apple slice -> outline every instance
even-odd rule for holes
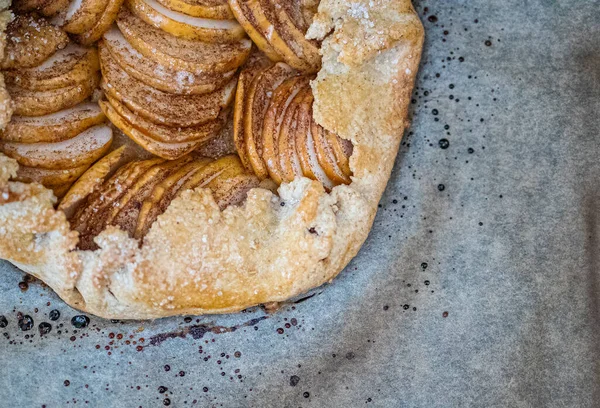
[[[93,103],[83,103],[71,108],[66,109],[55,113],[36,117],[14,116],[12,118],[3,131],[0,131],[0,140],[8,142],[33,143],[50,142],[59,142],[74,137],[90,127],[104,122],[105,116],[97,104]]]
[[[162,158],[172,160],[179,158],[192,151],[200,145],[203,141],[192,141],[176,143],[167,143],[158,141],[153,139],[142,131],[136,128],[123,117],[116,112],[116,111],[108,102],[100,101],[100,106],[105,114],[113,124],[136,143],[149,152]]]
[[[239,76],[234,104],[233,117],[233,137],[236,150],[243,164],[249,170],[253,170],[246,152],[246,147],[244,139],[244,131],[245,109],[247,94],[248,90],[256,76],[263,71],[267,69],[269,65],[262,64],[257,61],[256,63],[243,69]]]
[[[72,216],[84,199],[94,192],[97,188],[119,168],[131,159],[131,149],[127,149],[127,146],[121,146],[93,164],[71,187],[70,189],[62,199],[59,204],[58,209],[64,212],[69,219]]]
[[[239,6],[239,10],[244,16],[238,16],[234,0],[230,4],[233,11],[237,18],[247,22],[243,27],[247,27],[249,23],[252,27],[248,34],[255,40],[258,47],[270,57],[275,56],[272,61],[285,61],[287,64],[300,71],[313,72],[319,69],[312,66],[310,61],[306,61],[296,52],[289,45],[297,47],[298,43],[288,40],[287,42],[284,36],[290,37],[287,33],[287,27],[279,22],[273,7],[268,0],[236,0]],[[255,38],[249,33],[254,31],[258,32],[262,37]],[[266,38],[268,46],[266,48],[264,40]]]
[[[165,160],[156,158],[142,161],[131,162],[118,169],[116,173],[103,183],[101,187],[88,196],[87,200],[79,208],[69,220],[71,224],[71,228],[79,232],[80,236],[79,248],[84,249],[94,249],[97,247],[93,241],[93,238],[106,228],[106,218],[109,214],[110,210],[115,204],[135,182],[138,178],[155,165],[162,163]]]
[[[239,159],[236,155],[229,155],[218,159],[208,164],[188,178],[179,188],[172,197],[172,199],[179,196],[184,191],[205,187],[220,175],[226,171],[233,174],[241,174],[245,172],[245,170]]]
[[[326,138],[324,129],[313,120],[311,126],[311,133],[313,137],[318,162],[326,174],[336,185],[341,184],[349,184],[351,180],[348,175],[343,172],[338,164],[338,161],[327,139]],[[312,105],[313,99],[312,97],[308,102]]]
[[[311,130],[312,118],[310,114],[310,107],[305,104],[302,104],[298,113],[296,132],[296,148],[300,162],[302,172],[304,176],[313,180],[316,180],[317,178],[311,166],[311,159],[308,150],[308,141],[307,143],[308,134]]]
[[[282,180],[288,183],[294,180],[297,176],[301,177],[303,175],[296,150],[295,141],[295,137],[297,129],[297,122],[299,114],[300,106],[306,98],[307,90],[308,86],[297,93],[290,103],[284,114],[279,131],[278,140],[278,156],[281,172]]]
[[[166,8],[160,4],[155,0],[127,0],[126,3],[130,10],[147,23],[177,37],[193,40],[216,43],[233,42],[244,38],[245,32],[236,20],[216,20],[189,16]]]
[[[274,3],[271,7],[273,15],[268,18],[275,18],[279,24],[278,26],[282,37],[293,52],[296,57],[300,58],[303,62],[303,66],[308,67],[303,69],[299,65],[298,68],[306,72],[316,72],[320,69],[321,63],[321,57],[318,44],[316,41],[306,39],[305,37],[307,28],[302,30],[297,27],[294,21],[293,11],[291,7],[282,6],[278,3]],[[287,4],[285,1],[280,3]],[[300,18],[298,15],[296,19]],[[266,0],[266,3],[270,1]]]
[[[164,162],[149,169],[134,182],[120,198],[114,204],[112,208],[108,210],[108,214],[106,220],[106,225],[115,225],[126,231],[132,236],[137,228],[139,213],[144,200],[151,194],[155,186],[161,182],[170,175],[195,158],[188,155],[177,160]]]
[[[28,90],[37,91],[43,91],[74,86],[88,80],[100,69],[97,50],[92,48],[85,48],[71,43],[63,49],[58,51],[42,64],[33,68],[21,69],[17,71],[8,71],[4,74],[8,85],[15,85]]]
[[[249,161],[256,175],[261,179],[267,178],[268,170],[262,159],[262,134],[264,118],[270,103],[272,95],[283,81],[293,76],[295,72],[287,65],[282,63],[278,63],[256,76],[248,90],[248,95],[246,101],[244,127],[244,142]]]
[[[165,7],[171,10],[185,14],[189,16],[220,20],[233,19],[235,18],[226,0],[156,0]]]
[[[48,187],[68,184],[70,185],[82,175],[86,170],[90,166],[86,165],[81,166],[69,169],[45,169],[32,167],[22,166],[19,167],[15,180],[27,183],[36,182]]]
[[[270,176],[277,184],[281,184],[282,180],[282,170],[280,166],[279,153],[279,144],[278,142],[282,123],[285,114],[291,102],[305,85],[308,83],[308,79],[304,77],[294,77],[285,81],[276,89],[268,109],[265,115],[261,137],[262,139],[262,158],[266,165]]]
[[[98,125],[88,129],[75,137],[61,142],[53,143],[38,143],[28,144],[8,142],[0,143],[0,149],[8,156],[17,160],[21,165],[49,169],[68,169],[89,165],[104,155],[109,148],[112,141],[112,131],[110,127],[105,125]]]
[[[129,44],[117,27],[113,27],[103,35],[103,44],[117,63],[126,73],[145,84],[164,92],[179,94],[204,94],[212,92],[225,86],[234,76],[235,70],[224,73],[203,73],[197,74],[187,71],[174,69],[145,57]]]
[[[286,13],[288,17],[296,28],[302,32],[306,33],[310,25],[306,23],[305,16],[307,11],[307,7],[315,7],[314,12],[316,12],[316,5],[309,4],[305,1],[301,0],[299,1],[276,1],[272,3],[276,10],[282,9]]]
[[[231,191],[237,183],[238,176],[240,176],[249,174],[242,164],[240,160],[228,160],[224,161],[220,158],[215,162],[215,166],[221,167],[222,171],[208,182],[202,182],[201,184],[194,186],[190,186],[189,189],[206,188],[210,190],[216,203],[219,205],[219,199],[225,197],[229,191]],[[186,190],[182,188],[182,192]]]
[[[139,239],[143,238],[156,218],[165,211],[168,206],[183,184],[194,174],[210,163],[212,160],[205,158],[198,158],[192,162],[185,165],[173,173],[156,185],[150,195],[143,202],[139,213],[136,230],[133,235],[135,239]]]
[[[248,35],[261,51],[273,62],[280,62],[284,60],[278,51],[273,47],[271,45],[269,41],[258,28],[256,17],[245,0],[229,0],[229,4],[232,12],[237,20],[242,26]]]
[[[132,112],[118,101],[108,95],[106,95],[108,101],[113,109],[131,125],[151,138],[159,142],[168,143],[204,142],[216,136],[223,126],[227,116],[223,114],[220,117],[213,121],[193,127],[181,128],[175,128],[155,124]]]
[[[255,175],[247,173],[243,173],[232,175],[228,175],[224,173],[207,186],[207,187],[211,189],[215,200],[221,211],[231,205],[238,205],[245,201],[247,194],[250,189],[258,187],[260,185],[260,181]]]
[[[297,121],[296,136],[296,149],[300,163],[301,168],[304,176],[311,179],[320,181],[327,190],[331,190],[335,184],[327,175],[318,162],[314,141],[312,134],[312,104],[302,104]]]
[[[217,44],[198,41],[192,41],[174,36],[146,23],[132,13],[126,7],[122,7],[117,20],[117,24],[123,35],[132,46],[145,57],[151,59],[160,64],[176,70],[183,70],[194,74],[228,72],[237,68],[245,62],[252,48],[252,41],[246,38],[236,42]]]
[[[93,28],[102,15],[108,4],[108,0],[72,0],[65,12],[64,15],[59,17],[56,21],[62,20],[59,25],[67,32],[74,34],[81,34]]]
[[[6,86],[14,104],[14,114],[24,116],[41,116],[56,112],[74,106],[88,98],[98,86],[99,78],[99,73],[94,73],[90,79],[84,82],[68,87],[44,91],[29,91],[16,86]]]
[[[6,32],[6,46],[4,52],[4,57],[0,65],[1,69],[31,68],[41,64],[58,50],[63,48],[69,43],[69,39],[66,33],[59,28],[51,24],[43,18],[37,18],[32,15],[18,15],[8,26]]]
[[[130,76],[119,67],[105,47],[100,48],[102,71],[104,75],[103,88],[107,94],[125,104],[128,108],[156,124],[180,127],[196,126],[216,119],[224,108],[228,106],[233,100],[237,78],[233,78],[225,87],[209,94],[201,95],[180,95],[162,92],[145,84]]]
[[[317,125],[324,134],[324,137],[333,153],[336,160],[337,164],[344,174],[348,177],[352,175],[352,172],[349,166],[349,159],[352,154],[353,150],[352,142],[341,138],[338,135],[323,128],[319,125]],[[313,118],[313,123],[315,123]]]
[[[94,26],[87,31],[78,35],[74,35],[73,39],[77,42],[84,45],[91,45],[101,39],[104,33],[110,29],[117,17],[124,0],[109,0],[108,4],[103,13]]]
[[[50,0],[45,2],[45,5],[39,8],[40,14],[46,17],[50,17],[54,16],[64,10],[69,6],[70,0]]]

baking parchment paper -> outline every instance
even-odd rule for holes
[[[358,256],[332,284],[316,290],[306,300],[286,305],[272,315],[259,308],[237,315],[163,319],[151,322],[111,322],[90,316],[89,326],[77,330],[70,320],[81,313],[67,307],[40,282],[25,282],[22,274],[6,263],[0,264],[0,310],[8,325],[0,330],[0,407],[160,407],[596,407],[600,406],[599,245],[600,125],[600,2],[587,0],[472,0],[468,1],[416,1],[416,6],[425,24],[427,39],[413,104],[413,124],[405,138],[371,234]],[[31,331],[19,330],[18,312],[34,320]],[[51,331],[41,337],[38,324],[51,323]],[[58,321],[49,320],[50,310],[60,311]]]

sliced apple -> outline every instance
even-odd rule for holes
[[[256,76],[248,90],[248,95],[246,100],[244,128],[244,143],[246,147],[246,152],[254,173],[261,179],[267,178],[268,170],[262,159],[262,133],[264,118],[270,103],[272,95],[283,81],[293,76],[294,72],[288,65],[281,63],[277,64]]]
[[[180,186],[178,191],[174,194],[172,198],[179,196],[184,191],[205,187],[215,179],[226,171],[227,171],[233,174],[241,174],[245,172],[240,160],[236,155],[227,155],[212,162],[193,174]]]
[[[70,0],[48,0],[45,5],[39,8],[39,13],[46,17],[50,17],[54,16],[64,10],[66,10],[70,3]]]
[[[245,62],[252,48],[252,41],[246,38],[232,43],[219,43],[219,44],[188,40],[174,36],[146,23],[132,13],[125,6],[120,11],[117,24],[123,35],[132,46],[145,57],[153,60],[160,64],[176,70],[184,70],[194,74],[226,72],[236,69]]]
[[[126,0],[126,4],[132,12],[147,23],[177,37],[193,40],[216,43],[233,42],[244,38],[245,32],[236,20],[216,20],[189,16],[166,8],[160,4],[155,0]]]
[[[77,42],[84,45],[91,45],[101,39],[104,33],[110,29],[117,17],[124,0],[109,0],[108,4],[101,16],[93,27],[87,31],[78,35],[74,35],[73,39]]]
[[[307,2],[303,0],[295,1],[276,1],[272,3],[276,10],[281,9],[284,11],[297,29],[305,33],[310,25],[306,23],[305,18],[305,11],[307,7],[312,7],[312,5],[307,4]]]
[[[331,190],[336,184],[329,178],[324,170],[319,163],[315,147],[314,139],[312,133],[312,108],[311,104],[303,104],[303,109],[299,110],[299,115],[297,120],[296,137],[296,149],[300,163],[301,168],[304,176],[321,182],[327,190]]]
[[[31,68],[39,65],[47,59],[58,50],[63,48],[69,43],[69,39],[66,33],[59,28],[51,24],[43,18],[37,18],[32,15],[17,15],[15,19],[8,25],[6,32],[6,45],[4,53],[4,57],[0,66],[1,69]]]
[[[15,180],[28,183],[35,182],[39,183],[47,187],[60,185],[71,184],[85,172],[89,166],[87,165],[81,166],[69,169],[45,169],[32,167],[22,166],[19,167]]]
[[[352,175],[352,172],[349,166],[349,159],[352,154],[353,148],[352,142],[341,138],[334,133],[324,129],[315,123],[313,118],[313,126],[318,126],[323,133],[326,140],[335,157],[337,164],[345,175],[348,177]]]
[[[278,3],[274,3],[271,7],[274,18],[278,21],[282,38],[283,38],[296,57],[301,59],[305,68],[297,67],[305,72],[316,72],[320,69],[321,63],[321,57],[318,45],[315,41],[306,39],[305,37],[307,28],[302,30],[295,25],[294,19],[300,20],[301,16],[293,16],[294,11],[292,7],[283,6]],[[290,65],[295,62],[291,59]],[[285,2],[280,2],[283,4],[289,4]],[[267,4],[270,1],[266,0]]]
[[[241,173],[233,175],[228,175],[224,173],[208,185],[207,187],[211,189],[215,201],[221,210],[223,210],[231,205],[238,205],[246,200],[247,194],[250,189],[258,187],[260,185],[260,181],[255,175],[247,173]]]
[[[192,141],[176,143],[167,143],[158,141],[153,139],[142,131],[136,128],[123,117],[116,112],[116,111],[108,102],[100,101],[100,106],[105,114],[113,124],[136,143],[149,152],[162,158],[172,160],[179,158],[192,151],[200,145],[203,141]]]
[[[194,174],[210,163],[212,160],[205,158],[198,158],[192,162],[185,165],[173,173],[156,185],[150,195],[143,202],[139,213],[136,230],[133,235],[135,239],[140,239],[145,236],[150,227],[157,217],[164,212],[183,184]]]
[[[182,127],[196,126],[216,119],[224,108],[232,102],[234,95],[237,78],[233,78],[225,87],[209,94],[201,95],[180,95],[162,92],[145,84],[130,76],[120,68],[105,47],[100,48],[102,71],[104,75],[103,88],[106,93],[125,104],[128,108],[155,123],[163,125]]]
[[[317,180],[317,177],[311,165],[311,154],[317,154],[314,151],[310,153],[309,152],[308,133],[312,131],[311,127],[312,123],[311,108],[308,104],[302,104],[298,113],[296,128],[296,148],[303,175],[308,178],[315,180]]]
[[[180,168],[194,159],[189,155],[176,160],[166,162],[156,165],[149,169],[135,181],[112,207],[108,212],[106,219],[107,225],[115,225],[126,231],[132,236],[137,228],[139,213],[144,200],[151,194],[155,186]]]
[[[243,14],[242,21],[247,21],[246,27],[250,24],[253,28],[248,32],[259,48],[269,56],[276,55],[273,61],[284,61],[289,65],[298,70],[308,72],[313,72],[317,70],[310,62],[305,60],[296,52],[290,47],[292,46],[301,49],[298,43],[290,40],[291,37],[287,31],[290,28],[280,22],[273,7],[268,0],[236,0],[239,7],[239,11]],[[249,33],[253,31],[260,33],[261,37],[267,40],[268,47],[260,37],[256,39]],[[230,3],[232,10],[238,19],[235,2],[231,1]],[[288,37],[287,41],[284,37]]]
[[[125,146],[121,146],[93,164],[71,187],[67,194],[63,198],[59,204],[58,209],[64,212],[69,219],[85,198],[91,194],[109,177],[120,167],[131,159],[131,150]]]
[[[55,143],[38,143],[28,144],[8,142],[0,143],[0,148],[6,155],[15,159],[22,165],[32,167],[38,167],[46,169],[57,169],[61,170],[90,165],[95,161],[104,155],[109,148],[112,141],[112,131],[110,127],[105,125],[97,125],[83,132],[74,138]]]
[[[68,7],[65,11],[64,16],[59,17],[63,20],[60,25],[66,32],[74,34],[81,34],[93,28],[101,17],[108,4],[108,0],[72,0]]]
[[[229,4],[233,14],[237,20],[242,26],[248,35],[261,51],[273,62],[280,62],[284,60],[280,54],[270,43],[266,36],[258,29],[257,30],[258,25],[256,17],[245,0],[229,0]]]
[[[246,147],[244,139],[244,132],[245,108],[248,89],[249,89],[254,79],[259,73],[268,68],[268,66],[258,63],[246,68],[239,74],[238,82],[234,104],[233,117],[233,134],[234,144],[242,162],[248,170],[253,170],[246,152]]]
[[[229,158],[226,160],[219,159],[215,161],[214,166],[221,169],[217,175],[208,182],[203,181],[195,185],[191,184],[184,189],[208,188],[215,192],[218,189],[227,187],[232,177],[242,174],[247,172],[239,160],[234,155],[233,158]]]
[[[279,162],[281,171],[282,178],[284,182],[291,182],[298,176],[302,176],[302,171],[296,151],[295,140],[295,136],[297,128],[297,121],[299,114],[299,109],[305,98],[307,91],[304,87],[292,100],[286,110],[279,130],[278,143]]]
[[[227,116],[223,114],[214,121],[193,127],[181,128],[175,128],[155,124],[132,112],[118,101],[108,95],[106,95],[111,107],[122,117],[135,128],[151,138],[159,142],[168,143],[203,142],[215,137],[223,126]]]
[[[79,247],[82,249],[95,249],[96,246],[92,239],[106,228],[106,218],[109,214],[110,210],[114,205],[126,192],[135,182],[138,178],[155,165],[165,161],[157,158],[141,161],[131,162],[123,166],[99,188],[89,195],[85,203],[79,207],[79,208],[69,220],[72,228],[80,233],[80,238]]]
[[[283,181],[282,170],[280,166],[279,153],[279,143],[278,143],[282,122],[285,114],[290,104],[303,87],[307,85],[308,79],[301,77],[294,77],[285,81],[276,89],[265,116],[261,137],[262,139],[262,158],[268,170],[270,176],[278,185]]]
[[[55,113],[36,117],[14,116],[12,118],[3,131],[0,131],[0,140],[8,142],[33,143],[50,142],[59,142],[74,137],[92,126],[97,125],[105,121],[105,116],[97,104],[93,103],[83,103],[71,108],[66,109]]]
[[[88,98],[98,86],[99,78],[98,73],[94,73],[89,80],[73,86],[44,91],[29,91],[16,86],[6,86],[14,104],[14,114],[24,116],[41,116],[56,112],[74,106]]]
[[[226,0],[156,0],[165,7],[171,10],[195,17],[220,20],[227,19],[234,19],[234,16]]]
[[[221,167],[221,172],[209,181],[203,181],[202,183],[195,186],[189,186],[189,189],[206,188],[210,190],[216,203],[223,209],[220,205],[227,201],[225,198],[234,188],[238,182],[240,176],[250,175],[239,160],[228,160],[218,159],[215,163],[215,167]],[[252,175],[257,181],[259,183],[258,179]],[[186,187],[181,190],[185,191]]]
[[[4,74],[8,85],[15,85],[28,90],[39,91],[44,91],[73,86],[89,80],[100,69],[97,50],[93,48],[85,48],[71,43],[63,49],[58,51],[42,64],[33,68],[22,69],[15,71],[8,71]]]
[[[224,73],[203,73],[199,74],[172,68],[145,57],[134,48],[123,36],[119,29],[114,26],[103,35],[103,44],[117,63],[126,73],[145,84],[164,92],[179,94],[204,94],[212,92],[225,86],[234,76],[235,70]]]
[[[338,161],[329,142],[325,136],[325,130],[313,120],[311,126],[311,133],[313,137],[318,162],[328,177],[336,184],[349,184],[351,181],[348,175],[344,173],[338,164]],[[307,102],[312,105],[313,100],[312,96]]]
[[[318,158],[313,135],[312,102],[312,93],[308,87],[305,100],[300,107],[299,114],[297,121],[296,136],[296,149],[302,172],[304,176],[321,182],[328,191],[337,184],[328,177],[327,173],[320,164]]]

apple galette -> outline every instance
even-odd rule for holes
[[[260,304],[284,301],[333,279],[359,250],[370,229],[379,199],[387,183],[407,120],[408,106],[422,48],[423,28],[408,0],[22,0],[0,14],[0,28],[6,28],[0,49],[0,217],[0,256],[47,283],[70,305],[96,315],[113,318],[153,318],[170,315],[232,312]]]

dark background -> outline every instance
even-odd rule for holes
[[[8,264],[0,264],[0,310],[9,324],[0,330],[0,406],[46,407],[84,406],[99,407],[216,406],[228,407],[600,407],[599,237],[600,69],[600,4],[596,1],[572,0],[472,0],[468,1],[416,1],[416,6],[426,28],[426,44],[413,104],[413,124],[405,139],[371,234],[358,256],[332,284],[317,290],[311,298],[269,315],[259,308],[238,315],[164,319],[152,322],[113,323],[93,317],[86,328],[74,329],[70,319],[79,313],[69,308],[38,281],[23,285],[23,275]],[[33,329],[24,332],[18,328],[18,311],[33,318]],[[52,331],[40,337],[38,324],[51,323]],[[52,322],[48,313],[56,308],[62,315]]]

